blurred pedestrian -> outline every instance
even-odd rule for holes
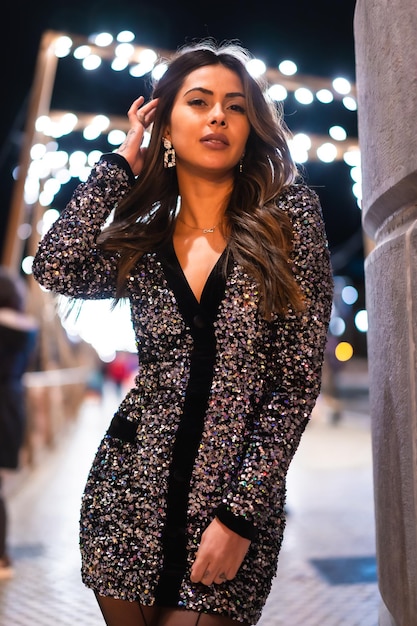
[[[130,382],[132,371],[131,362],[129,353],[122,351],[117,351],[113,360],[108,363],[105,369],[106,378],[114,385],[117,395],[120,399],[125,391],[125,386]]]
[[[26,298],[26,285],[23,279],[4,267],[0,267],[0,580],[9,578],[14,574],[7,544],[8,532],[8,518],[6,501],[3,491],[4,470],[16,470],[20,463],[20,453],[24,442],[27,419],[26,397],[23,376],[27,370],[35,348],[38,329],[36,320],[25,312]]]

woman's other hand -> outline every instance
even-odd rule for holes
[[[220,584],[228,580],[232,580],[236,575],[250,546],[250,540],[244,538],[228,528],[216,518],[209,525],[202,535],[201,542],[194,562],[191,569],[191,575],[190,577],[192,582],[200,582],[206,585],[210,585],[214,583]]]
[[[124,141],[115,152],[121,154],[128,162],[135,176],[139,175],[142,169],[146,151],[146,147],[141,147],[145,131],[152,123],[155,116],[158,100],[154,99],[144,105],[144,97],[140,96],[132,104],[127,114],[131,126]]]

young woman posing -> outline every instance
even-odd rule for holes
[[[131,128],[124,143],[113,153],[103,155],[86,182],[77,188],[68,206],[43,239],[33,264],[34,277],[48,289],[75,298],[129,298],[137,343],[140,369],[134,384],[116,412],[94,459],[83,497],[80,527],[83,582],[94,591],[108,626],[219,626],[257,623],[270,590],[284,531],[286,474],[320,390],[322,361],[332,301],[332,276],[319,199],[298,177],[287,143],[287,130],[273,103],[267,100],[263,85],[251,77],[245,67],[250,55],[240,46],[202,42],[178,51],[147,103],[139,96],[128,112]],[[148,148],[141,147],[145,129],[152,129]]]

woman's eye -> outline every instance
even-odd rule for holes
[[[192,106],[203,106],[205,103],[205,101],[199,98],[197,98],[188,102],[189,105]]]
[[[230,108],[235,111],[242,113],[244,113],[246,112],[245,108],[241,105],[236,104],[232,104]]]

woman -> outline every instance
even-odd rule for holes
[[[23,380],[23,375],[28,368],[35,348],[38,331],[38,326],[36,320],[25,312],[25,304],[26,286],[23,280],[5,267],[0,267],[0,580],[11,578],[14,573],[7,545],[8,533],[8,518],[6,501],[2,494],[2,482],[1,469],[16,470],[20,463],[20,455],[25,436],[27,415],[26,408],[26,395]]]
[[[332,279],[319,199],[307,186],[295,184],[297,172],[289,152],[286,129],[273,104],[267,101],[262,86],[244,69],[249,56],[240,46],[203,42],[180,50],[155,88],[149,103],[139,96],[128,112],[131,128],[125,141],[115,153],[102,156],[86,183],[79,186],[64,213],[41,242],[33,267],[34,277],[48,289],[76,298],[129,298],[141,366],[134,385],[118,409],[95,457],[84,493],[81,516],[82,573],[85,584],[94,590],[108,626],[210,626],[257,623],[269,592],[284,531],[285,482],[287,470],[319,392],[322,360],[332,299]],[[148,149],[141,147],[144,130],[153,125]]]

